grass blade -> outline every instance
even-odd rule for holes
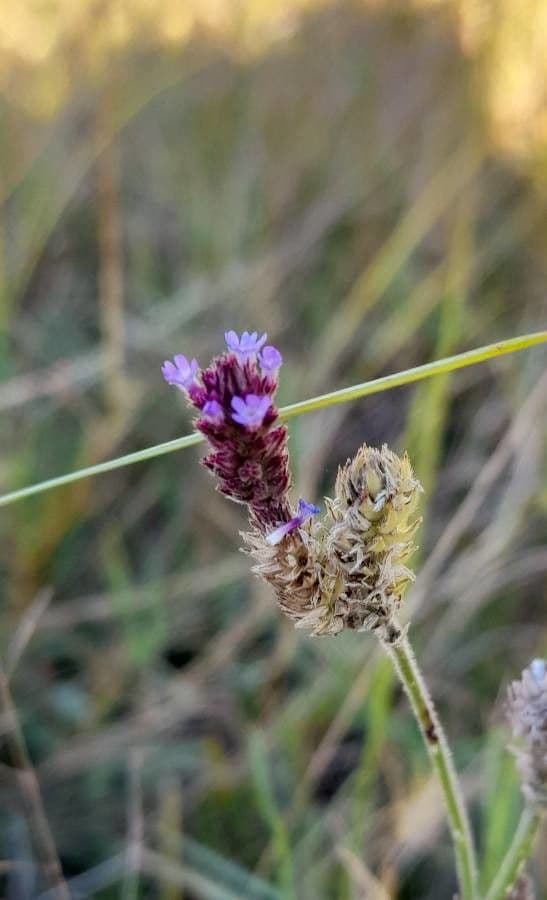
[[[501,341],[399,372],[291,404],[279,410],[284,419],[354,400],[397,387],[417,382],[427,378],[451,372],[547,342],[547,331],[541,331]],[[86,478],[150,459],[200,443],[204,439],[197,432],[183,437],[156,445],[110,460],[31,485],[0,496],[0,506],[6,506],[19,500]]]

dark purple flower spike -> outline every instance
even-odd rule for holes
[[[298,502],[297,514],[291,518],[288,522],[285,522],[266,536],[266,541],[269,545],[274,546],[280,543],[284,537],[299,527],[310,517],[319,514],[320,508],[313,504],[308,503],[301,498]]]
[[[199,413],[195,427],[206,436],[212,450],[202,462],[219,479],[219,490],[234,500],[248,505],[252,522],[264,533],[295,520],[288,495],[290,480],[288,465],[287,437],[285,425],[276,424],[279,414],[273,400],[277,387],[277,375],[283,358],[274,346],[265,346],[266,334],[244,332],[240,337],[232,330],[225,333],[228,351],[214,359],[207,369],[200,370],[196,361],[179,355],[163,364],[162,371],[165,380],[185,393],[189,401]]]

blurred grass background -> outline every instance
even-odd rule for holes
[[[344,2],[236,0],[21,0],[0,8],[0,413],[0,486],[4,491],[182,434],[192,428],[188,412],[161,380],[159,365],[176,351],[196,355],[203,365],[221,347],[224,328],[266,330],[285,356],[279,402],[285,403],[523,332],[545,328],[547,244],[547,6],[540,0],[446,0],[442,2]],[[456,883],[440,802],[404,699],[371,638],[356,634],[321,640],[295,634],[238,552],[242,513],[217,495],[193,448],[9,506],[0,515],[0,577],[3,660],[61,861],[75,897],[251,899],[452,898]],[[489,878],[496,870],[521,803],[512,763],[505,757],[500,687],[547,648],[547,460],[545,351],[540,349],[290,421],[295,492],[315,502],[331,490],[337,466],[364,441],[408,449],[426,489],[417,582],[407,598],[413,638],[454,746]],[[1,893],[12,900],[37,896],[44,887],[32,865],[32,839],[4,746],[0,756]],[[538,885],[547,882],[547,837],[542,837],[533,869]]]

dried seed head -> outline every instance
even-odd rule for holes
[[[344,588],[332,613],[344,628],[377,631],[380,637],[391,642],[397,639],[398,634],[394,624],[394,618],[407,585],[414,577],[406,562],[415,549],[412,538],[420,522],[414,515],[421,488],[413,473],[407,454],[401,458],[384,446],[380,449],[363,445],[354,458],[338,471],[334,499],[326,502],[332,523],[326,539],[329,568],[341,572]]]
[[[523,672],[520,680],[512,683],[508,689],[507,714],[516,744],[511,748],[516,758],[517,767],[521,776],[523,794],[529,803],[538,806],[547,806],[547,664],[544,660],[536,659]]]
[[[332,574],[326,569],[326,558],[321,524],[309,519],[282,536],[281,540],[271,543],[258,528],[243,535],[246,548],[256,561],[252,571],[273,586],[280,609],[296,622],[297,627],[311,616],[322,610],[326,597],[332,597],[335,590]]]
[[[335,499],[326,498],[327,516],[323,521],[299,524],[272,544],[257,530],[245,536],[247,546],[257,562],[254,571],[274,587],[280,607],[302,627],[316,634],[335,634],[345,629],[376,631],[381,638],[393,643],[401,636],[394,620],[404,590],[413,576],[405,563],[414,549],[412,536],[419,523],[413,514],[421,487],[413,474],[407,457],[399,458],[385,447],[380,450],[363,446],[338,474]]]

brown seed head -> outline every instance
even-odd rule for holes
[[[330,567],[341,572],[344,588],[332,613],[338,619],[342,618],[342,628],[377,631],[382,638],[393,641],[399,636],[393,621],[407,585],[414,577],[406,562],[415,549],[412,538],[420,522],[414,515],[421,487],[414,475],[406,453],[401,459],[384,445],[381,450],[363,445],[354,458],[339,469],[334,499],[326,502],[332,524],[328,531],[326,543]]]
[[[414,576],[405,564],[415,547],[411,539],[420,521],[413,515],[421,488],[413,473],[407,456],[400,458],[385,446],[380,450],[364,445],[352,460],[339,470],[334,499],[326,498],[327,515],[323,521],[311,521],[296,529],[276,546],[270,547],[258,531],[245,536],[247,546],[257,562],[254,571],[273,585],[281,608],[297,622],[297,627],[308,629],[314,634],[335,634],[345,629],[376,631],[385,640],[395,642],[401,634],[394,621],[403,592]]]

